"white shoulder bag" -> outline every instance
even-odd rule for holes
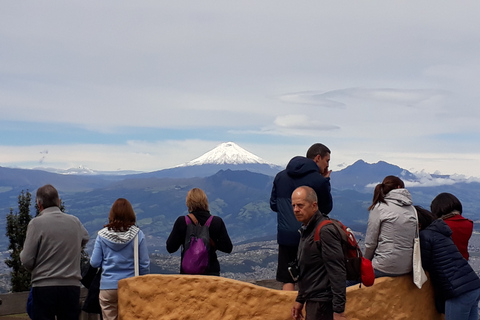
[[[139,262],[138,245],[138,232],[134,240],[134,264],[135,276],[138,276],[139,274]]]
[[[421,253],[419,234],[419,228],[418,215],[416,209],[414,208],[416,220],[416,229],[414,241],[413,252],[413,281],[420,290],[422,286],[428,279],[426,275],[422,266]]]

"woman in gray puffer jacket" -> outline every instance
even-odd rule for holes
[[[399,178],[395,176],[386,176],[382,183],[375,187],[372,204],[369,208],[370,212],[365,242],[365,258],[372,260],[372,264],[374,268],[376,277],[387,276],[397,276],[412,273],[413,246],[417,222],[415,211],[409,191],[405,189],[404,182]]]

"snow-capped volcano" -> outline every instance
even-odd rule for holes
[[[242,148],[233,142],[227,142],[219,145],[215,148],[199,157],[191,161],[178,166],[179,167],[213,164],[217,165],[230,164],[238,165],[243,164],[264,164],[274,166],[274,165],[253,154]]]

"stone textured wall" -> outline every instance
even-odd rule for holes
[[[160,319],[171,320],[175,319],[240,320],[284,320],[291,319],[290,311],[296,296],[296,292],[287,292],[261,287],[253,284],[219,277],[196,276],[186,275],[147,275],[119,281],[119,314],[120,320],[140,319]],[[441,319],[440,315],[435,311],[433,300],[433,293],[429,280],[420,291],[412,282],[411,276],[404,276],[395,278],[383,278],[377,279],[375,285],[368,288],[355,286],[347,288],[347,301],[346,312],[349,320],[384,319],[407,319],[411,320],[420,319]]]

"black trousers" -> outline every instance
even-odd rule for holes
[[[306,315],[305,320],[333,320],[333,309],[332,302],[330,301],[326,302],[312,301],[306,301],[305,310]]]
[[[32,296],[33,294],[33,320],[55,320],[55,316],[57,320],[78,320],[80,311],[79,299],[80,297],[80,286],[47,286],[45,287],[33,287]]]

